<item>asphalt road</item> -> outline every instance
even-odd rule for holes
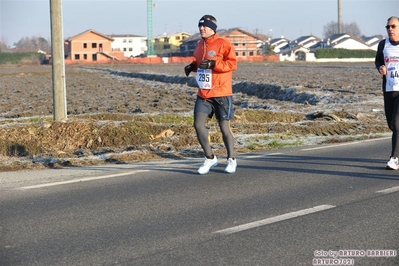
[[[399,265],[397,253],[399,249],[399,171],[384,170],[390,150],[390,139],[383,139],[332,145],[275,150],[263,153],[239,155],[237,172],[233,174],[223,173],[225,160],[220,159],[220,164],[204,176],[195,174],[201,160],[167,161],[137,164],[8,173],[0,173],[0,265],[237,265]]]

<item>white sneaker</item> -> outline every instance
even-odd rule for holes
[[[215,154],[213,159],[209,159],[205,157],[205,161],[204,162],[198,170],[198,173],[201,174],[207,174],[209,172],[210,168],[216,166],[218,163],[217,156],[216,158]]]
[[[229,173],[234,173],[236,172],[237,162],[235,158],[234,159],[232,158],[228,158],[227,163],[227,165],[224,171],[224,172]]]
[[[397,157],[391,157],[386,166],[386,169],[397,170],[399,167],[399,162]]]

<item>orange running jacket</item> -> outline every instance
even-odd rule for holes
[[[237,67],[237,61],[234,47],[227,39],[220,37],[217,33],[207,39],[201,39],[195,49],[194,53],[195,61],[193,62],[196,66],[195,73],[199,65],[204,60],[215,60],[215,65],[212,71],[212,89],[203,89],[199,88],[197,94],[200,98],[206,99],[215,97],[232,96],[232,73]]]

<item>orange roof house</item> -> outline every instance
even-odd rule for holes
[[[225,38],[229,40],[234,46],[236,53],[236,57],[253,57],[261,55],[263,41],[257,36],[239,28],[233,28],[227,30],[225,29],[217,30],[217,32],[220,36]],[[180,46],[180,50],[183,56],[190,56],[192,55],[197,44],[201,37],[199,33],[197,33],[187,38],[185,38]]]
[[[111,46],[112,40],[114,39],[106,35],[100,33],[91,29],[76,35],[65,40],[64,45],[65,59],[78,62],[106,62],[112,60],[123,60],[124,56],[123,52],[119,51],[112,51]]]

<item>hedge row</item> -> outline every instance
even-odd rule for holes
[[[22,62],[23,61],[32,61],[41,62],[45,59],[45,55],[40,53],[34,52],[13,53],[1,53],[0,51],[0,64],[17,64]]]
[[[317,49],[315,52],[315,57],[319,59],[324,58],[374,58],[376,54],[376,51],[372,50],[353,50],[340,48],[332,49],[334,48],[330,48],[326,49]]]

